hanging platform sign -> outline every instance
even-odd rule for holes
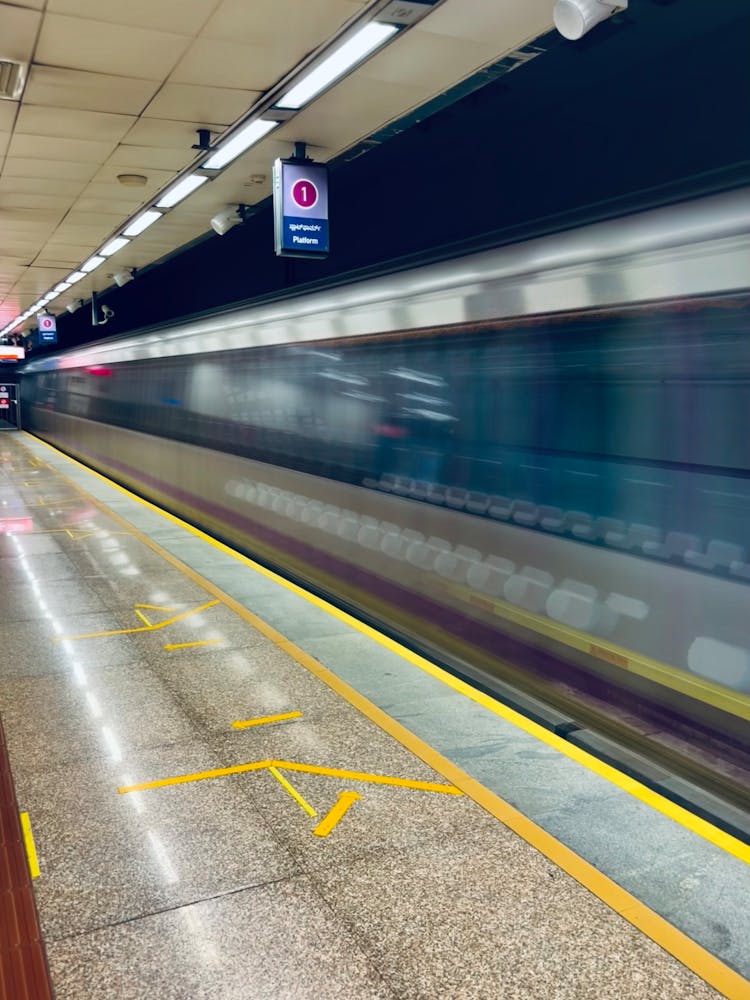
[[[57,344],[56,319],[54,316],[47,314],[41,314],[38,318],[38,323],[39,339],[40,343],[53,344]]]
[[[325,165],[297,159],[288,160],[276,159],[273,169],[275,251],[278,256],[325,258],[329,252],[328,189],[327,169]]]

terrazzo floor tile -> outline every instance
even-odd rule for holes
[[[380,974],[341,920],[335,917],[306,880],[295,880],[237,893],[48,945],[48,952],[57,1000],[152,1000],[327,1000],[397,1000],[396,994],[383,983]]]
[[[4,658],[0,664],[0,680],[17,677],[36,676],[74,669],[76,664],[92,668],[102,664],[131,663],[140,660],[139,652],[130,635],[117,635],[93,639],[71,639],[71,637],[120,629],[121,625],[113,613],[105,612],[101,614],[77,615],[61,615],[57,618],[0,625],[0,647],[4,652]]]
[[[32,579],[42,579],[48,582],[54,582],[75,577],[78,572],[77,568],[67,555],[61,552],[53,554],[28,556],[23,559],[19,557],[5,557],[0,560],[0,575],[5,585],[22,584],[28,583]]]
[[[139,748],[186,741],[197,736],[197,732],[173,695],[147,664],[102,665],[89,672],[82,668],[65,673],[12,681],[0,681],[0,709],[13,767],[25,770],[44,770],[62,763],[70,763],[90,757],[111,755],[113,738],[125,756]]]
[[[32,815],[42,877],[34,885],[42,928],[48,941],[282,878],[296,872],[295,862],[242,789],[242,778],[208,781],[119,795],[118,787],[221,765],[221,751],[210,742],[196,741],[134,752],[120,758],[115,744],[112,759],[95,758],[39,773],[15,772],[19,806]]]
[[[153,631],[135,632],[129,636],[140,655],[149,659],[161,656],[164,645],[180,645],[188,643],[209,643],[205,648],[213,651],[246,648],[254,644],[264,644],[268,641],[255,629],[210,594],[204,593],[198,600],[173,605],[169,612],[146,612],[152,625],[179,616],[176,621]],[[114,612],[118,622],[118,627],[126,629],[142,625],[135,615],[134,608],[122,607]]]
[[[162,679],[186,714],[203,728],[227,731],[233,721],[262,717],[293,711],[302,711],[305,718],[318,718],[336,709],[340,700],[334,693],[270,642],[260,640],[246,648],[217,650],[212,646],[165,651],[150,656],[153,669]]]
[[[708,1000],[719,995],[612,911],[516,837],[496,843],[459,840],[352,863],[344,870],[317,870],[312,876],[336,915],[343,919],[372,955],[385,980],[403,1000],[433,1000],[444,997],[478,1000],[604,1000]]]
[[[0,557],[10,557],[23,555],[27,556],[57,553],[61,552],[61,547],[56,538],[47,534],[24,534],[22,535],[0,535]]]
[[[8,622],[30,621],[51,615],[92,613],[104,610],[104,606],[94,591],[80,580],[68,580],[63,587],[48,581],[5,586],[3,594],[3,621]]]

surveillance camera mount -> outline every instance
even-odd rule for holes
[[[191,145],[191,149],[197,150],[203,152],[209,151],[211,147],[211,130],[204,128],[195,129],[198,139],[197,143]]]

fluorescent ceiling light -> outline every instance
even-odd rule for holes
[[[83,279],[86,275],[82,270],[78,270],[69,275],[66,280],[69,285],[71,285]]]
[[[170,208],[177,204],[208,180],[209,177],[193,174],[184,178],[172,187],[157,201],[156,206],[159,208]]]
[[[59,294],[71,287],[70,283],[66,281],[63,281],[54,287],[53,291],[58,294]]]
[[[81,266],[80,270],[86,273],[90,273],[104,262],[105,258],[99,255],[94,255]]]
[[[237,132],[228,142],[220,147],[202,166],[211,169],[219,169],[251,147],[277,126],[279,122],[257,119]]]
[[[109,257],[116,253],[130,242],[129,240],[123,237],[116,237],[111,240],[100,250],[100,254],[105,257]]]
[[[141,233],[161,217],[161,213],[150,208],[137,216],[135,220],[129,224],[127,228],[123,230],[123,235],[133,237]]]
[[[321,63],[276,102],[277,107],[298,109],[307,103],[330,84],[356,65],[374,50],[380,46],[398,30],[397,26],[372,22],[364,27]]]

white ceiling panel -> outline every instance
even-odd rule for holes
[[[38,11],[4,3],[0,3],[0,58],[28,63],[31,59],[42,16]]]
[[[0,0],[0,56],[34,57],[21,103],[0,101],[0,246],[8,261],[0,260],[0,308],[7,319],[8,308],[25,308],[35,300],[19,290],[18,262],[45,263],[70,274],[195,159],[196,129],[207,127],[214,139],[247,113],[267,88],[291,72],[303,57],[325,45],[355,16],[370,8],[372,0],[127,0]],[[209,218],[228,204],[253,204],[269,197],[272,160],[291,154],[294,141],[307,141],[310,154],[324,162],[550,27],[552,0],[444,0],[423,20],[240,158],[124,249],[54,303],[55,310],[106,285],[114,268],[125,266],[142,267],[209,231]],[[143,174],[147,182],[141,187],[125,187],[116,181],[121,173]],[[35,268],[35,277],[24,276],[36,296],[44,290],[45,271]]]
[[[366,0],[355,2],[347,0],[255,0],[252,4],[245,0],[222,0],[216,12],[208,21],[202,34],[204,38],[254,45],[264,41],[280,51],[283,44],[298,48],[295,62],[335,32],[351,17],[366,6]],[[307,49],[303,47],[307,39]]]
[[[29,104],[134,115],[139,114],[160,86],[158,80],[147,80],[131,77],[87,72],[53,66],[32,65],[24,96],[24,105]]]
[[[32,193],[5,193],[0,189],[0,216],[4,210],[13,209],[36,209],[56,213],[60,219],[69,207],[69,199],[62,195]]]
[[[264,90],[271,86],[289,67],[279,52],[266,46],[236,43],[206,39],[201,39],[194,43],[177,65],[170,78],[170,82],[255,90]]]
[[[260,91],[227,88],[215,86],[201,86],[185,84],[166,83],[149,104],[143,113],[144,117],[194,122],[205,121],[226,126],[237,120],[253,105],[260,95]]]
[[[0,194],[9,193],[51,195],[63,195],[67,197],[69,205],[71,199],[75,199],[86,186],[86,181],[62,180],[58,178],[43,178],[23,176],[8,176],[4,173],[0,178]]]
[[[83,18],[90,18],[116,25],[125,25],[157,31],[170,32],[177,31],[182,34],[193,35],[198,33],[217,6],[219,0],[129,0],[125,3],[120,0],[98,0],[94,9],[90,0],[48,0],[48,11]]]
[[[75,268],[91,254],[88,245],[82,245],[74,243],[67,243],[51,238],[41,249],[38,259],[41,263],[48,261],[63,263],[71,269]]]
[[[76,200],[71,210],[84,212],[117,214],[120,220],[134,212],[140,205],[142,199],[133,199],[129,201],[106,196],[98,197],[89,195],[88,192]]]
[[[549,0],[525,0],[521,3],[513,2],[489,2],[485,0],[462,0],[442,4],[415,27],[415,31],[427,31],[453,38],[482,41],[497,46],[500,53],[514,49],[525,41],[553,28],[552,11],[554,4]]]
[[[47,13],[44,19],[36,56],[38,62],[92,72],[143,78],[150,80],[163,80],[190,44],[189,36],[107,23],[95,20]]]
[[[141,118],[133,127],[126,137],[127,144],[178,149],[189,151],[191,159],[196,153],[191,148],[197,141],[196,130],[200,128],[209,128],[213,127],[213,131],[223,131],[223,126],[211,122],[201,121],[193,122],[173,121],[154,118]]]
[[[189,149],[183,151],[174,149],[169,149],[147,146],[141,146],[120,144],[107,161],[109,165],[115,165],[139,172],[147,172],[152,168],[170,171],[170,177],[177,171],[188,165],[195,158],[195,152]]]
[[[0,131],[5,132],[10,132],[13,128],[18,108],[18,102],[4,100],[0,102]]]
[[[104,162],[115,147],[114,143],[80,139],[69,139],[54,137],[20,134],[17,130],[13,136],[9,149],[9,157],[35,157],[41,160],[99,164]]]
[[[358,76],[365,79],[375,79],[408,86],[425,86],[431,92],[461,80],[481,66],[495,61],[502,55],[494,45],[480,41],[455,38],[415,29],[399,41],[398,46],[392,45],[377,54],[358,71]]]
[[[104,113],[25,104],[21,109],[15,127],[17,133],[24,134],[88,140],[94,138],[100,142],[114,143],[123,138],[136,120],[135,116]]]

